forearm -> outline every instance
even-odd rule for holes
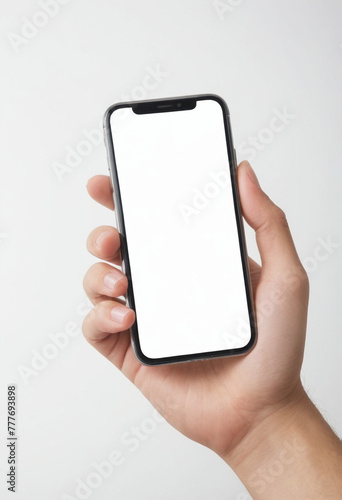
[[[315,500],[335,500],[342,499],[342,442],[331,429],[306,394],[297,404],[288,406],[262,421],[258,426],[249,433],[233,452],[223,458],[233,469],[240,478],[255,500],[302,500],[306,499]]]

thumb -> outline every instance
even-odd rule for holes
[[[261,258],[263,267],[263,274],[270,275],[274,277],[278,277],[291,270],[302,268],[298,255],[295,248],[285,214],[278,206],[274,204],[261,188],[257,178],[252,168],[248,162],[244,161],[239,165],[237,173],[239,191],[241,203],[242,213],[247,223],[255,230],[257,243]]]

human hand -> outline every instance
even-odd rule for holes
[[[135,320],[134,313],[118,298],[127,291],[127,278],[110,264],[120,265],[120,240],[117,230],[108,226],[96,228],[90,235],[87,244],[89,251],[98,258],[107,261],[94,264],[87,273],[84,280],[85,291],[95,306],[84,320],[83,329],[86,340],[126,375],[172,425],[188,437],[212,449],[221,456],[226,458],[232,455],[240,443],[263,422],[279,410],[295,405],[306,396],[299,380],[305,339],[308,298],[308,279],[297,255],[284,214],[267,196],[259,186],[254,173],[246,161],[238,167],[238,181],[243,217],[255,231],[262,264],[262,268],[250,258],[250,266],[258,328],[258,341],[253,350],[247,355],[161,366],[146,366],[141,364],[134,355],[130,341],[129,329]],[[89,194],[98,202],[113,210],[112,196],[108,177],[97,176],[89,180],[88,187]]]

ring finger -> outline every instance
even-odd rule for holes
[[[98,262],[91,266],[85,275],[83,283],[84,289],[90,300],[94,305],[108,298],[116,298],[125,295],[128,284],[127,277],[118,269],[104,262]]]
[[[135,320],[135,316],[134,311],[114,300],[106,300],[99,303],[94,307],[86,317],[83,323],[83,332],[88,341],[92,343],[97,343],[103,341],[113,334],[127,331],[133,324]]]

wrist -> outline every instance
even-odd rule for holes
[[[272,409],[266,409],[242,440],[229,453],[222,457],[240,478],[255,500],[299,498],[321,499],[326,498],[342,498],[337,492],[342,491],[342,447],[341,442],[326,423],[303,389],[302,385],[298,383],[297,387],[287,399]],[[322,491],[322,496],[315,496],[317,491]]]
[[[234,470],[238,470],[254,458],[254,455],[262,454],[264,457],[265,447],[275,441],[274,438],[287,437],[294,421],[299,420],[306,406],[310,405],[310,401],[300,382],[299,381],[292,393],[285,399],[279,403],[266,407],[254,417],[253,422],[245,436],[231,449],[225,454],[220,457]]]

